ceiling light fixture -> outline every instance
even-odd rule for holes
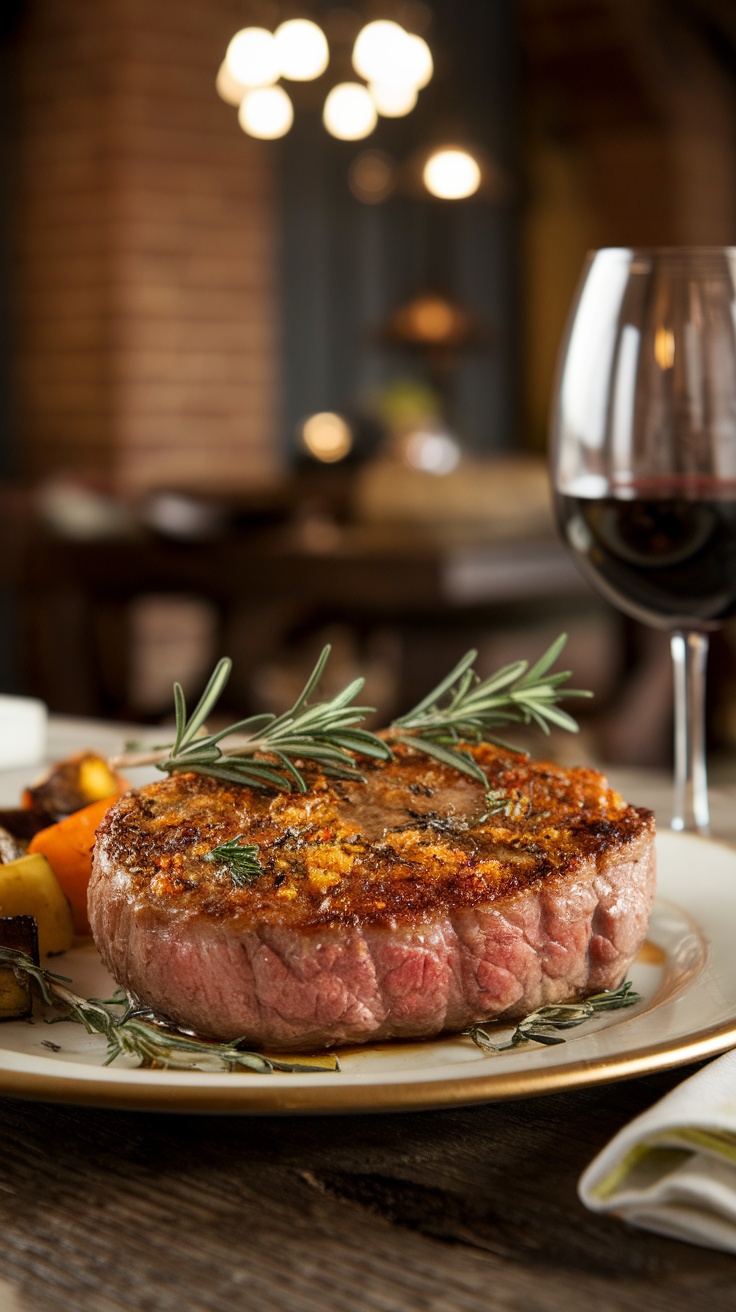
[[[246,93],[248,88],[234,78],[230,72],[224,59],[218,71],[216,82],[216,88],[219,96],[227,104],[238,107]]]
[[[278,85],[251,90],[246,94],[241,104],[238,115],[240,125],[248,135],[265,140],[275,140],[285,135],[289,130],[293,121],[293,106],[290,98],[284,89]]]
[[[330,48],[321,26],[307,18],[292,18],[281,23],[273,33],[262,27],[244,27],[230,41],[216,80],[217,92],[226,103],[240,107],[239,122],[248,134],[270,140],[284,135],[293,124],[293,105],[283,88],[276,86],[280,78],[302,83],[321,77],[330,62]],[[323,121],[328,131],[339,140],[360,141],[375,129],[379,115],[394,119],[410,113],[416,105],[418,91],[427,85],[433,74],[432,54],[424,38],[406,31],[398,22],[382,19],[366,23],[355,40],[352,56],[356,72],[370,84],[344,81],[331,89],[323,106]],[[253,99],[253,91],[271,89],[276,94]]]
[[[325,71],[329,62],[329,49],[327,40],[321,28],[311,20],[303,19],[291,19],[280,24],[274,35],[276,50],[282,76],[290,80],[299,81],[309,81],[317,78]]]
[[[237,81],[247,87],[253,88],[271,85],[278,80],[280,69],[275,40],[272,33],[263,28],[251,27],[238,31],[228,45],[225,61],[228,72]]]
[[[423,181],[429,193],[440,199],[455,200],[468,198],[478,191],[481,181],[481,169],[474,156],[462,148],[442,148],[432,153],[423,169]]]
[[[332,89],[326,98],[323,114],[324,125],[330,134],[338,139],[351,141],[366,138],[376,126],[377,118],[376,107],[367,88],[360,83],[341,83]]]
[[[369,82],[406,82],[407,78],[404,69],[406,32],[398,23],[388,20],[377,20],[369,23],[359,32],[354,45],[352,60],[355,71]]]
[[[382,117],[401,117],[411,112],[417,101],[417,90],[412,86],[403,86],[387,83],[370,83],[369,90],[377,111]]]

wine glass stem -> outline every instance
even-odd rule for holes
[[[674,672],[675,731],[675,783],[673,829],[705,833],[709,832],[709,815],[706,766],[705,735],[705,687],[708,646],[708,636],[698,632],[676,632],[670,637]]]

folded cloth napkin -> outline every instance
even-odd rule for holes
[[[691,1077],[623,1129],[592,1162],[579,1181],[579,1197],[592,1210],[613,1214],[636,1226],[699,1245],[736,1253],[736,1051],[731,1051]]]

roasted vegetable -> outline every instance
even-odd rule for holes
[[[19,1019],[29,1016],[32,1011],[32,996],[30,980],[27,976],[16,975],[12,968],[0,968],[0,1020]],[[0,917],[0,946],[23,952],[33,960],[35,964],[39,965],[39,953],[36,921],[32,915],[17,915],[8,917]]]
[[[48,861],[41,853],[25,855],[12,862],[0,866],[0,917],[33,916],[37,924],[39,949],[42,955],[61,952],[71,947],[74,933],[70,905]]]
[[[25,807],[21,808],[0,809],[0,826],[12,836],[27,846],[34,834],[52,823],[54,818],[46,812]]]
[[[87,889],[91,874],[92,855],[95,839],[95,833],[104,815],[115,799],[107,798],[87,806],[35,835],[29,845],[29,853],[44,853],[63,891],[71,905],[75,932],[89,935],[90,929],[87,914]]]
[[[24,844],[7,830],[0,825],[0,864],[6,863],[14,860],[24,855],[28,844]]]
[[[55,822],[100,800],[120,796],[130,787],[122,776],[112,772],[103,758],[92,752],[83,752],[55,764],[44,778],[24,792],[23,800],[26,807],[45,811]]]

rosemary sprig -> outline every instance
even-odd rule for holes
[[[340,1071],[339,1061],[330,1053],[318,1064],[304,1060],[281,1060],[248,1050],[240,1039],[224,1043],[207,1042],[166,1029],[146,1018],[150,1013],[136,1011],[122,991],[109,1000],[81,997],[68,988],[69,979],[36,965],[26,953],[0,946],[0,965],[10,967],[19,978],[29,978],[36,987],[44,1004],[61,1013],[46,1018],[48,1022],[73,1021],[83,1026],[87,1033],[101,1035],[107,1042],[106,1066],[122,1055],[137,1057],[141,1066],[165,1069],[211,1069],[231,1071],[245,1070],[257,1073]]]
[[[543,1006],[521,1020],[512,1034],[510,1041],[500,1044],[494,1044],[486,1027],[487,1022],[470,1026],[464,1033],[470,1037],[474,1043],[486,1053],[498,1053],[514,1049],[529,1042],[534,1042],[547,1046],[557,1045],[565,1042],[565,1038],[559,1035],[558,1031],[576,1027],[599,1013],[627,1008],[636,1005],[642,998],[634,990],[631,981],[626,981],[618,989],[593,995],[578,1002]]]
[[[391,758],[391,743],[401,743],[449,765],[488,786],[484,772],[461,744],[487,741],[509,747],[495,736],[497,728],[508,723],[535,724],[548,734],[550,724],[577,733],[577,722],[557,705],[561,696],[590,697],[582,690],[560,689],[570,672],[549,673],[567,639],[562,634],[530,669],[526,661],[514,662],[483,681],[472,668],[478,653],[471,649],[440,684],[407,714],[398,718],[379,736],[360,727],[373,708],[353,704],[365,682],[358,678],[329,701],[309,704],[329,658],[330,646],[325,647],[294,707],[282,715],[257,714],[212,734],[205,734],[203,725],[215,706],[229,677],[231,662],[225,657],[219,662],[197,706],[189,719],[181,685],[174,684],[176,732],[172,746],[119,756],[109,763],[116,769],[152,764],[166,773],[189,771],[259,788],[307,791],[302,765],[308,761],[335,777],[360,779],[355,757]]]
[[[361,778],[354,756],[359,755],[390,760],[390,747],[376,735],[359,727],[374,708],[352,704],[364,687],[364,678],[356,679],[329,701],[310,704],[309,699],[320,681],[331,649],[326,645],[295,705],[282,715],[258,714],[233,724],[215,734],[202,734],[204,723],[213,710],[228,680],[232,663],[227,657],[220,660],[193,714],[187,719],[186,704],[181,685],[174,684],[176,735],[172,747],[115,758],[115,768],[152,764],[166,773],[189,771],[258,788],[306,792],[307,784],[300,767],[305,760],[317,765],[328,775],[345,778]]]
[[[565,644],[567,634],[559,636],[530,670],[527,661],[519,661],[506,666],[485,680],[481,680],[472,668],[477,656],[477,651],[470,650],[439,685],[408,713],[394,721],[387,736],[390,742],[400,742],[446,763],[487,785],[486,777],[471,755],[459,745],[463,742],[475,744],[486,740],[507,749],[508,744],[498,739],[495,731],[505,723],[535,724],[549,735],[551,724],[575,733],[579,730],[576,721],[557,704],[560,697],[589,697],[591,693],[567,688],[562,695],[559,687],[571,676],[569,671],[549,673]]]
[[[523,818],[528,819],[533,813],[533,804],[531,796],[523,794],[518,789],[511,795],[502,789],[487,789],[485,796],[486,810],[475,823],[480,825],[495,815],[502,815],[506,818],[519,819]]]
[[[233,839],[217,846],[204,856],[206,861],[226,866],[231,875],[233,884],[239,888],[251,886],[264,872],[259,857],[258,845],[242,845],[241,841],[246,835],[240,834]]]

